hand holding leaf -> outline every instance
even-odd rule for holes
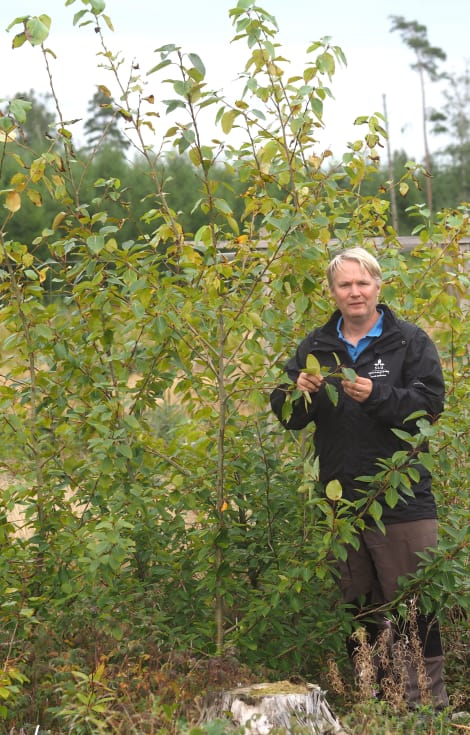
[[[302,371],[306,376],[310,376],[324,380],[325,389],[330,400],[334,406],[337,406],[339,397],[337,388],[332,383],[328,382],[328,378],[342,378],[349,383],[354,384],[357,378],[356,372],[351,368],[345,367],[341,367],[341,373],[336,369],[323,376],[322,369],[319,360],[311,353],[306,356],[306,364]],[[297,385],[298,389],[302,391],[304,398],[306,404],[310,404],[312,400],[310,393],[318,391],[320,384],[318,381],[312,381],[304,376],[301,382],[298,380]],[[339,361],[335,354],[337,365]]]
[[[297,382],[297,386],[303,393],[306,405],[312,402],[310,393],[318,391],[322,380],[321,375],[321,367],[317,358],[312,354],[308,354],[306,358],[306,365],[302,370]]]
[[[351,368],[343,368],[343,381],[342,385],[345,394],[356,402],[361,403],[365,402],[371,394],[373,389],[373,381],[369,378],[358,376]]]

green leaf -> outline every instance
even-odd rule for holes
[[[16,98],[10,102],[10,110],[18,122],[25,123],[27,118],[27,113],[32,107],[32,103],[27,100]],[[4,118],[6,123],[9,119]]]
[[[232,210],[229,203],[224,199],[218,197],[214,199],[214,205],[218,211],[222,212],[224,214],[232,215]]]
[[[410,443],[413,439],[412,435],[400,429],[396,428],[392,428],[391,431],[399,438],[403,441]]]
[[[91,251],[96,254],[100,253],[103,249],[105,245],[105,240],[103,236],[97,235],[91,235],[87,240],[87,244]]]
[[[335,71],[335,62],[334,58],[332,54],[328,52],[324,52],[318,56],[317,60],[317,64],[318,68],[321,73],[325,73],[329,76],[333,75]]]
[[[418,470],[414,467],[409,467],[407,470],[409,478],[410,478],[413,483],[415,483],[419,482],[420,478],[420,474]]]
[[[206,72],[205,66],[204,65],[202,61],[198,55],[194,53],[189,53],[188,57],[195,68],[199,71],[203,78],[205,76]]]
[[[342,367],[342,373],[345,378],[349,381],[353,383],[357,380],[357,375],[353,368]]]
[[[369,513],[372,518],[377,522],[381,519],[383,510],[382,506],[378,501],[374,500],[371,504],[369,508]]]
[[[282,407],[281,416],[282,420],[284,421],[288,421],[292,414],[293,409],[291,401],[286,399]]]
[[[408,416],[404,419],[404,423],[411,421],[413,421],[419,418],[422,418],[427,415],[426,411],[422,410],[418,410]]]
[[[52,329],[48,325],[44,324],[38,324],[35,329],[35,334],[44,338],[52,341],[54,337],[54,333]]]
[[[316,97],[312,97],[311,102],[311,106],[312,110],[318,119],[321,120],[323,117],[323,102],[319,99]]]
[[[316,456],[312,465],[310,461],[306,460],[304,463],[304,469],[303,467],[304,476],[311,481],[317,481],[319,478],[319,458],[320,457]]]
[[[393,509],[397,504],[399,500],[399,493],[395,487],[389,487],[385,493],[385,500],[388,506]]]
[[[335,386],[334,386],[330,383],[325,382],[325,389],[329,399],[334,406],[337,406],[339,398],[338,391]]]
[[[299,316],[305,313],[308,309],[310,305],[310,302],[307,296],[303,292],[296,297],[295,302],[296,312]]]
[[[28,32],[28,39],[33,46],[42,44],[48,37],[51,24],[51,18],[45,14],[40,16],[33,17],[28,20],[26,25]]]
[[[92,10],[95,15],[102,13],[106,6],[105,0],[88,0],[91,6],[92,6]]]
[[[433,461],[433,456],[429,453],[419,453],[418,456],[419,460],[424,467],[430,471],[432,471],[434,462]]]
[[[164,59],[158,64],[150,69],[147,73],[148,75],[152,74],[169,65],[172,63],[170,59]]]
[[[436,427],[429,422],[429,420],[421,419],[417,421],[417,425],[419,429],[422,436],[429,438],[434,435],[436,431]]]

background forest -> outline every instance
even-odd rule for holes
[[[391,168],[386,161],[386,120],[376,113],[357,119],[358,137],[339,158],[317,146],[316,136],[343,51],[322,39],[310,46],[306,68],[291,70],[278,44],[275,20],[251,0],[241,0],[230,12],[236,42],[247,46],[243,96],[231,103],[206,86],[204,61],[171,44],[158,50],[152,73],[165,80],[168,129],[157,142],[154,129],[156,100],[146,92],[145,77],[109,49],[112,25],[103,0],[92,0],[73,8],[77,32],[93,35],[121,91],[117,97],[102,85],[90,103],[82,142],[75,143],[72,121],[63,120],[52,77],[50,98],[24,92],[2,103],[0,122],[0,309],[0,386],[2,491],[0,502],[0,652],[0,716],[4,733],[122,733],[224,733],[227,722],[201,723],[202,694],[240,682],[301,676],[326,688],[354,732],[392,732],[455,732],[444,722],[407,720],[398,701],[386,708],[355,688],[344,652],[344,637],[360,624],[338,600],[332,565],[358,531],[356,512],[340,499],[327,502],[311,452],[312,426],[297,435],[285,433],[269,412],[269,393],[281,378],[283,362],[307,327],[323,321],[332,308],[323,272],[335,250],[357,243],[377,252],[384,270],[383,298],[398,313],[432,332],[446,372],[446,412],[436,426],[420,419],[420,435],[408,437],[410,450],[388,459],[370,484],[391,500],[408,491],[416,459],[432,467],[442,523],[439,554],[424,558],[415,577],[405,582],[395,603],[406,617],[410,597],[426,609],[437,607],[448,650],[448,678],[453,708],[468,708],[469,502],[468,288],[470,79],[448,79],[449,106],[437,121],[449,131],[452,144],[425,163],[409,161],[405,152],[394,153]],[[46,66],[51,55],[48,16],[13,19],[15,49],[31,43]],[[422,29],[394,20],[406,43],[427,42]],[[201,120],[209,112],[216,121],[221,137],[206,140]],[[433,54],[418,58],[418,71],[435,73]],[[415,248],[404,251],[398,235],[414,235]]]

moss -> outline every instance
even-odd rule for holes
[[[304,695],[310,691],[312,687],[305,683],[294,683],[287,680],[270,683],[261,683],[252,685],[248,687],[243,687],[236,690],[237,696],[250,697],[254,699],[268,696],[291,695],[293,694]]]

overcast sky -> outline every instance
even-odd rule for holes
[[[334,77],[331,87],[335,99],[326,106],[325,121],[326,127],[321,139],[323,146],[331,146],[336,154],[342,153],[347,142],[361,136],[365,130],[352,126],[356,116],[383,111],[383,95],[386,99],[392,149],[404,148],[410,157],[421,160],[423,156],[419,77],[410,67],[414,58],[397,33],[390,33],[390,15],[403,15],[406,20],[416,20],[427,27],[429,43],[443,49],[447,55],[446,70],[460,75],[469,61],[470,0],[290,0],[260,0],[259,4],[276,18],[284,56],[292,61],[292,72],[302,71],[308,45],[324,36],[330,36],[333,44],[341,46],[349,64]],[[248,54],[245,42],[231,43],[235,32],[228,14],[237,0],[106,0],[106,13],[111,17],[115,30],[106,34],[109,46],[114,52],[121,51],[129,62],[135,59],[143,73],[159,61],[153,50],[164,44],[175,43],[185,51],[198,53],[206,67],[209,87],[223,89],[229,95],[233,81],[242,70]],[[31,88],[38,92],[48,91],[48,79],[39,49],[25,46],[12,51],[12,38],[20,28],[4,31],[15,18],[45,13],[53,19],[48,45],[57,57],[51,57],[51,69],[65,118],[86,117],[86,105],[100,82],[113,89],[109,75],[96,67],[100,63],[98,39],[91,26],[81,29],[73,26],[74,14],[85,7],[81,0],[65,7],[66,0],[17,0],[9,4],[3,0],[0,7],[0,28],[1,100]],[[427,83],[428,106],[443,106],[439,85]],[[158,99],[168,95],[156,77],[149,77],[149,91]],[[443,146],[442,139],[430,139],[431,150]],[[162,120],[162,130],[168,126]]]

